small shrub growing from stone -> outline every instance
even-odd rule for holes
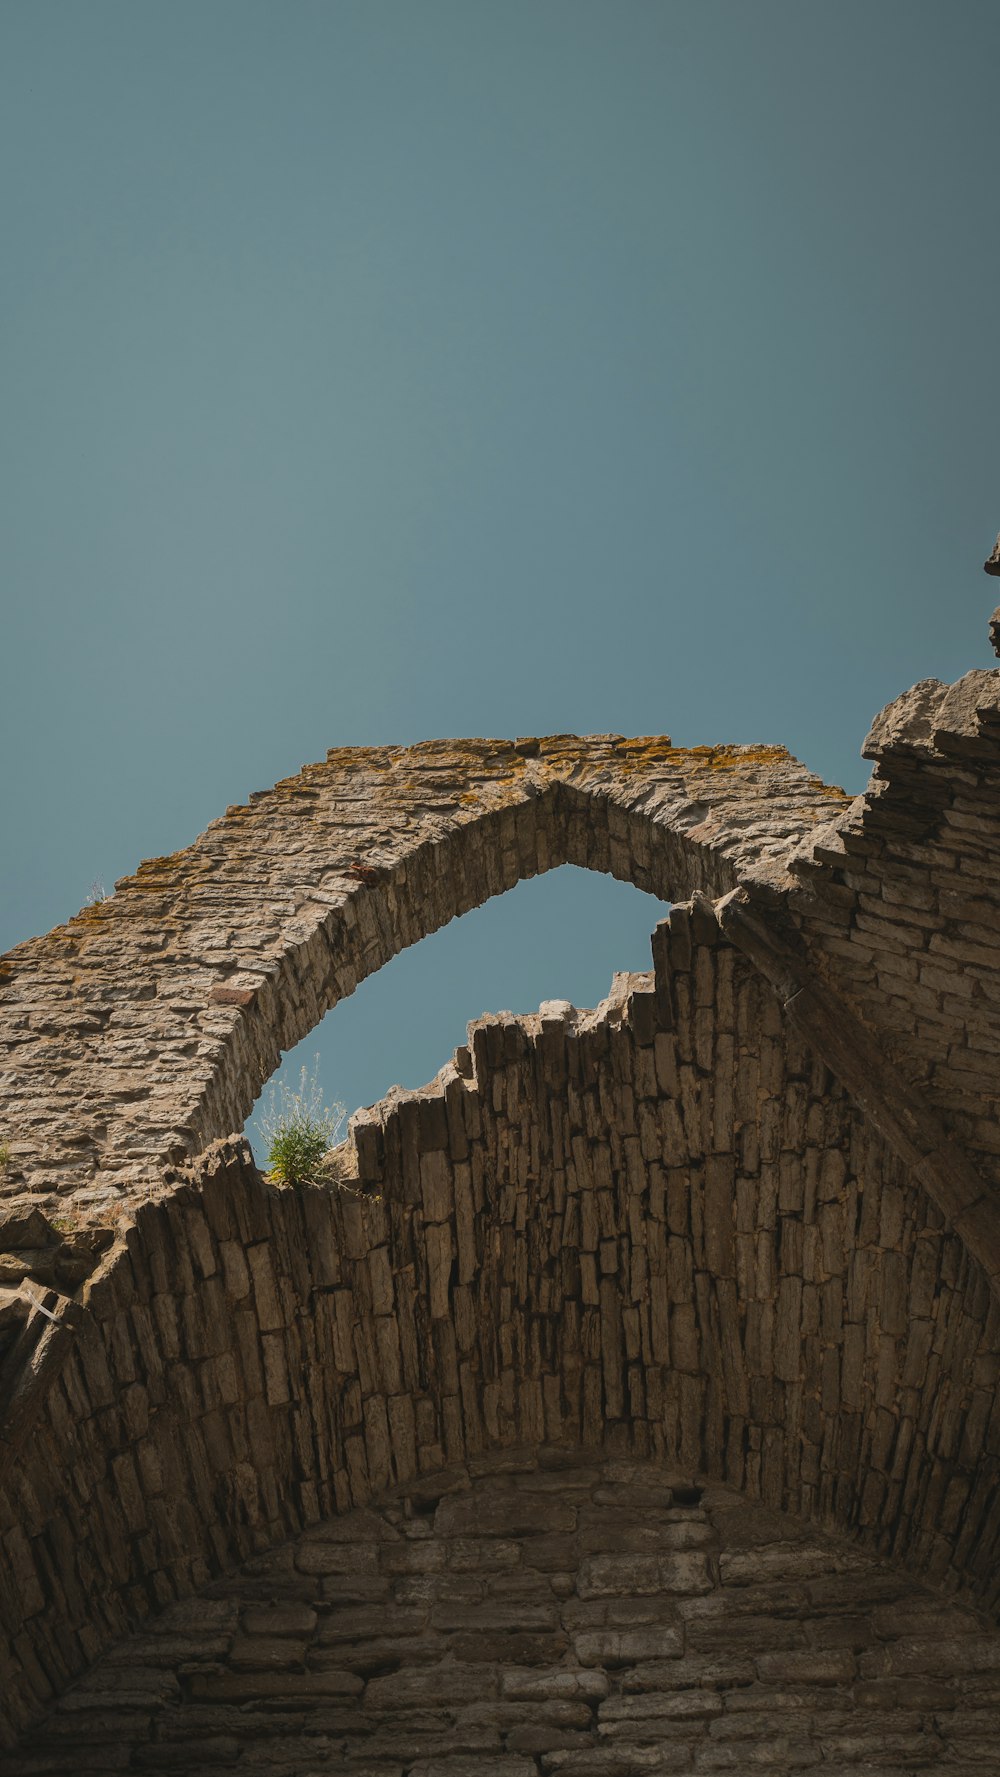
[[[303,1066],[297,1093],[283,1080],[270,1087],[265,1105],[258,1117],[258,1123],[267,1143],[268,1176],[274,1182],[287,1186],[297,1186],[315,1179],[319,1174],[324,1156],[335,1143],[346,1113],[343,1104],[324,1105],[318,1075],[318,1056],[311,1072]]]
[[[11,1157],[9,1146],[5,1142],[0,1142],[0,1179],[3,1178],[10,1165]]]

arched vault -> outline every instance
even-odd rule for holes
[[[0,1537],[15,1584],[0,1583],[11,1734],[134,1621],[289,1535],[451,1460],[545,1439],[671,1460],[851,1533],[929,1576],[996,1604],[1000,1371],[1000,893],[1000,674],[972,673],[952,688],[924,682],[882,713],[866,745],[875,767],[868,793],[851,803],[776,747],[675,748],[663,738],[567,737],[342,750],[226,814],[186,851],[145,863],[106,901],[0,959],[0,1140],[9,1150],[0,1205]],[[676,904],[654,938],[654,972],[625,980],[598,1012],[483,1021],[433,1085],[356,1117],[332,1186],[284,1193],[258,1177],[245,1144],[229,1142],[283,1053],[395,952],[523,878],[565,863],[603,870]]]
[[[605,871],[670,901],[723,893],[756,874],[781,880],[788,857],[805,833],[836,815],[845,802],[779,747],[674,748],[666,738],[553,737],[543,740],[433,742],[406,748],[344,749],[225,813],[187,850],[146,862],[108,898],[43,938],[23,944],[0,961],[0,1048],[6,1123],[15,1164],[8,1187],[47,1197],[85,1192],[93,1202],[131,1184],[146,1188],[164,1166],[241,1127],[257,1094],[280,1060],[331,1008],[398,951],[522,879],[568,862]]]

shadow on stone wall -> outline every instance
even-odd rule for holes
[[[0,1533],[9,1565],[0,1574],[8,1735],[25,1729],[75,1677],[136,1624],[302,1531],[445,1467],[514,1446],[592,1447],[698,1473],[847,1534],[938,1583],[996,1600],[998,1305],[966,1249],[803,1043],[790,1032],[770,991],[704,911],[677,908],[656,934],[654,975],[623,978],[597,1013],[483,1020],[430,1090],[394,1097],[356,1124],[333,1186],[281,1192],[258,1177],[244,1143],[222,1144],[125,1225],[65,1339],[61,1375],[40,1396],[0,1491]]]
[[[822,1769],[910,1777],[917,1770],[989,1770],[995,1767],[1000,1633],[839,1537],[832,1538],[711,1482],[703,1487],[656,1464],[560,1449],[487,1455],[405,1484],[374,1505],[325,1521],[164,1614],[98,1664],[11,1759],[0,1756],[0,1777],[76,1777],[80,1772],[175,1771],[198,1777],[229,1769],[282,1777],[334,1771],[343,1777],[640,1777],[642,1773]]]

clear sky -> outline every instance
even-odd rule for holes
[[[670,732],[678,742],[781,740],[828,779],[861,789],[860,745],[873,712],[915,680],[993,664],[985,638],[992,589],[980,568],[999,524],[997,319],[1000,282],[997,0],[70,0],[5,0],[0,7],[0,731],[0,949],[69,917],[90,889],[190,841],[223,808],[341,744],[560,731]],[[656,904],[619,885],[565,871],[481,910],[398,960],[322,1026],[323,1082],[352,1105],[430,1076],[481,1009],[601,997],[613,967],[645,967]]]

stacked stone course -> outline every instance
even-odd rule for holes
[[[515,1444],[601,1447],[711,1475],[772,1505],[841,1525],[941,1582],[996,1596],[998,1305],[957,1239],[785,1023],[766,985],[702,912],[678,908],[657,932],[655,974],[625,978],[595,1015],[552,1006],[533,1019],[488,1018],[471,1028],[471,1044],[425,1093],[399,1095],[354,1125],[353,1141],[338,1153],[339,1186],[280,1191],[257,1176],[244,1146],[224,1145],[161,1201],[144,1206],[88,1294],[87,1313],[0,1501],[0,1528],[17,1586],[0,1601],[13,1634],[9,1707],[20,1725],[137,1617],[202,1588],[223,1570],[331,1515],[365,1505],[414,1476]]]
[[[968,1156],[981,1175],[977,1214],[966,1219],[979,1255],[994,1277],[1000,1272],[1000,1241],[994,1204],[1000,1179],[1000,1117],[998,1113],[998,1056],[1000,1052],[1000,946],[997,941],[1000,780],[1000,697],[997,672],[973,672],[952,688],[926,681],[888,707],[874,724],[864,751],[876,762],[869,791],[831,831],[809,836],[790,869],[806,892],[802,901],[792,895],[788,906],[812,971],[834,986],[839,997],[874,1034],[903,1088],[932,1106],[958,1153]],[[958,1201],[941,1205],[962,1215]],[[954,1153],[946,1170],[956,1172]]]
[[[12,1149],[0,1222],[0,1729],[8,1745],[66,1697],[43,1731],[8,1755],[9,1772],[66,1771],[75,1710],[87,1724],[89,1769],[197,1768],[201,1705],[214,1711],[204,1761],[282,1771],[267,1722],[233,1723],[249,1695],[298,1697],[303,1759],[376,1777],[490,1777],[634,1777],[646,1770],[743,1768],[985,1768],[996,1635],[967,1613],[1000,1599],[1000,1215],[995,1197],[1000,951],[993,948],[1000,839],[994,788],[1000,674],[910,692],[873,730],[874,784],[852,807],[776,748],[684,749],[618,738],[462,743],[337,754],[217,822],[190,851],[146,865],[107,902],[0,960],[0,1136]],[[608,871],[680,904],[655,932],[651,973],[620,977],[595,1013],[551,1001],[533,1018],[485,1017],[432,1085],[358,1115],[323,1184],[285,1192],[261,1179],[237,1130],[279,1054],[399,948],[522,878],[568,861]],[[481,1516],[526,1493],[554,1502],[555,1452],[569,1465],[562,1566],[531,1567],[544,1532],[510,1527],[510,1568],[472,1565],[467,1621],[434,1621],[435,1599],[397,1596],[382,1543],[432,1544],[449,1576]],[[388,1634],[378,1610],[424,1611],[391,1671],[328,1658],[329,1573],[310,1567],[377,1509],[372,1597],[341,1598],[362,1643]],[[773,1572],[746,1570],[772,1634],[768,1651],[717,1645],[742,1676],[719,1676],[697,1614],[738,1615],[736,1537],[756,1538],[763,1509],[785,1513]],[[880,1617],[868,1581],[902,1606],[929,1584],[955,1633],[923,1702],[911,1684],[930,1654],[913,1619]],[[836,1536],[846,1643],[795,1566],[810,1521]],[[439,1664],[457,1687],[431,1696],[427,1746],[370,1752]],[[657,1486],[636,1463],[709,1489],[697,1539],[682,1548],[691,1506],[607,1494]],[[106,1730],[97,1718],[133,1661],[124,1638],[143,1624],[160,1661]],[[538,1584],[550,1589],[534,1627],[503,1614]],[[519,1710],[473,1720],[480,1682]],[[871,1744],[873,1709],[896,1712],[882,1763]],[[592,1588],[598,1570],[615,1582],[616,1618]],[[316,1672],[348,1672],[343,1691],[317,1694]],[[433,1492],[445,1470],[460,1492]]]
[[[907,1777],[915,1771],[984,1772],[994,1769],[1000,1714],[1000,1638],[971,1611],[942,1602],[887,1566],[719,1486],[699,1487],[661,1466],[560,1449],[482,1456],[396,1489],[379,1504],[326,1521],[169,1611],[95,1667],[13,1759],[0,1757],[0,1777],[74,1777],[83,1772],[180,1771],[192,1777],[228,1770],[292,1777],[327,1771],[353,1777],[635,1777],[643,1773],[837,1771]]]
[[[673,749],[669,741],[558,737],[541,742],[438,742],[415,747],[334,751],[328,760],[226,812],[188,851],[146,862],[105,901],[0,959],[0,1072],[6,1136],[13,1156],[6,1192],[59,1214],[61,1197],[96,1206],[158,1184],[164,1167],[241,1128],[265,1079],[330,1008],[400,950],[518,881],[567,862],[603,870],[668,899],[731,888],[748,866],[786,854],[807,826],[828,819],[842,801],[780,748]]]

